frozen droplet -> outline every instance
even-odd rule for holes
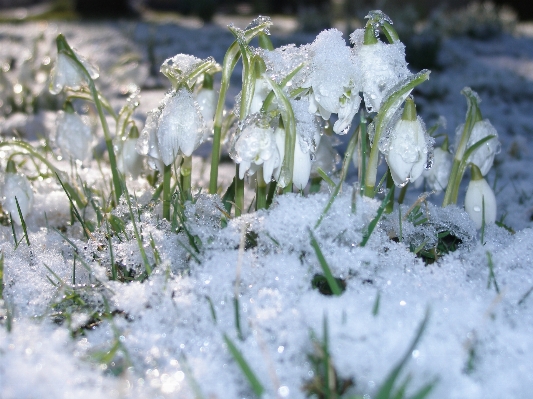
[[[475,212],[481,212],[481,208],[478,206],[474,206],[473,209]]]

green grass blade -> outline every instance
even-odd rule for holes
[[[28,246],[30,246],[29,235],[28,237],[27,227],[23,216],[22,213],[17,197],[15,195],[15,199],[19,216],[19,217],[21,221],[21,225],[24,233],[24,237]]]
[[[380,206],[374,219],[370,223],[365,233],[364,233],[362,242],[360,244],[361,247],[364,247],[367,243],[371,235],[378,223],[381,218],[384,211],[388,203],[391,199],[394,190],[389,190],[386,196],[382,202]]]
[[[334,295],[339,296],[343,293],[337,282],[333,276],[325,258],[313,233],[310,229],[309,231],[311,240],[311,244],[315,252],[324,273],[324,275],[328,283],[330,288]]]
[[[230,352],[234,359],[237,363],[248,381],[253,391],[257,397],[261,397],[264,391],[264,387],[263,386],[244,358],[240,352],[228,336],[224,334],[223,338]]]
[[[75,216],[82,226],[85,235],[88,240],[90,237],[90,232],[86,226],[75,204],[69,191],[64,184],[59,176],[56,172],[56,176],[65,193],[67,196],[73,210]]]

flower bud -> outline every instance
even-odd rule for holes
[[[207,132],[207,129],[198,105],[195,101],[191,93],[185,88],[181,88],[167,99],[162,111],[157,132],[157,138],[161,159],[166,166],[170,165],[181,152],[186,156],[191,156],[193,151],[202,143]]]
[[[134,180],[141,174],[143,166],[143,158],[136,150],[137,141],[139,137],[138,129],[134,126],[133,126],[128,137],[124,140],[120,142],[117,160],[117,167],[122,173],[131,176]]]
[[[482,228],[483,217],[486,225],[496,222],[497,205],[494,193],[482,175],[480,170],[476,165],[472,165],[472,178],[467,189],[465,199],[465,209],[475,224],[477,229]]]
[[[70,88],[73,90],[78,90],[83,86],[88,85],[87,77],[82,69],[69,55],[59,52],[56,63],[51,72],[51,81],[49,91],[53,94],[58,94],[66,87]],[[85,58],[72,49],[73,53],[89,74],[92,79],[96,79],[99,75],[98,68],[89,63]]]
[[[425,129],[420,118],[416,116],[413,99],[407,99],[402,117],[396,124],[392,132],[392,135],[386,156],[386,159],[395,184],[400,187],[411,181],[415,181],[423,173],[427,160],[428,149],[425,134]]]
[[[90,148],[91,148],[92,138],[90,126],[83,120],[81,116],[76,113],[72,112],[59,111],[57,115],[56,124],[56,129],[54,141],[59,148],[63,157],[67,159],[85,161],[91,153]]]

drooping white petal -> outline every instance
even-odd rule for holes
[[[117,159],[117,166],[119,170],[123,173],[128,175],[135,179],[141,174],[143,165],[143,158],[136,150],[137,139],[128,138],[124,141],[121,144],[119,152]]]
[[[56,122],[55,142],[64,157],[68,159],[84,161],[91,155],[91,146],[92,140],[91,129],[81,116],[75,113],[70,113],[62,111],[58,111]]]
[[[247,124],[236,138],[233,144],[230,154],[236,163],[240,164],[239,169],[240,176],[244,177],[245,173],[249,175],[253,175],[257,169],[256,166],[263,165],[265,181],[270,181],[274,169],[278,167],[280,163],[280,157],[274,136],[274,130],[268,125],[262,125],[261,121],[257,122],[252,117],[251,122]]]
[[[201,88],[196,96],[196,100],[199,106],[203,118],[206,123],[212,122],[215,114],[217,101],[216,94],[214,90],[210,89]]]
[[[347,91],[354,87],[358,75],[355,62],[353,61],[351,52],[344,39],[341,32],[335,29],[329,29],[321,32],[310,46],[309,50],[311,65],[311,70],[308,78],[302,86],[312,88],[310,93],[311,101],[315,101],[320,106],[311,105],[312,108],[316,108],[322,117],[326,119],[333,113],[338,113],[340,106],[340,99]],[[353,92],[359,93],[358,89]]]
[[[205,133],[207,129],[203,121],[198,105],[194,100],[192,95],[187,89],[180,89],[174,95],[169,98],[164,107],[159,122],[157,137],[159,150],[163,163],[168,166],[172,163],[180,151],[186,156],[190,156],[195,149],[200,145],[204,138]]]
[[[159,124],[159,119],[161,115],[161,111],[158,107],[148,112],[148,113],[144,128],[141,132],[139,139],[137,140],[136,149],[139,154],[147,156],[149,165],[151,169],[158,170],[162,173],[164,170],[164,165],[161,159],[157,137],[157,132]]]
[[[59,53],[56,63],[51,72],[51,81],[49,89],[52,94],[57,94],[61,92],[63,88],[68,87],[74,90],[79,90],[80,88],[88,83],[87,78],[80,67],[68,56],[62,53]],[[89,74],[92,79],[96,79],[99,75],[98,68],[89,63],[85,58],[73,50],[75,53],[77,58]]]
[[[404,186],[407,182],[416,180],[422,173],[427,162],[427,152],[428,152],[424,129],[419,117],[416,121],[411,121],[399,120],[395,126],[392,135],[386,158],[388,164],[394,181],[397,186]]]
[[[294,159],[293,178],[292,182],[297,189],[302,190],[305,188],[309,180],[312,165],[311,160],[310,154],[303,151],[299,143],[298,139],[295,146]]]
[[[484,178],[477,180],[471,180],[467,189],[465,200],[465,209],[475,224],[477,229],[482,228],[483,214],[483,208],[484,212],[485,224],[490,224],[496,222],[497,205],[494,193]]]
[[[410,75],[405,58],[405,47],[399,40],[391,44],[386,44],[378,40],[376,44],[363,45],[364,35],[364,29],[358,29],[350,35],[350,40],[354,44],[353,53],[360,70],[362,81],[362,89],[366,107],[369,112],[378,112],[385,98],[396,84]]]
[[[24,175],[16,173],[6,173],[4,179],[4,183],[2,187],[2,203],[4,210],[10,213],[14,222],[20,226],[22,223],[17,206],[17,200],[19,204],[22,216],[25,217],[30,211],[33,204],[33,199],[34,197],[31,185],[28,180]]]
[[[356,95],[351,95],[348,97],[344,96],[340,102],[340,106],[338,112],[338,120],[334,124],[333,131],[338,134],[346,134],[348,131],[355,115],[359,110],[361,99],[357,93]]]

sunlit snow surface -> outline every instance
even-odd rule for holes
[[[224,332],[233,340],[266,389],[266,397],[304,398],[301,387],[313,374],[307,355],[313,351],[310,330],[321,336],[324,317],[328,320],[331,355],[339,375],[355,381],[355,392],[372,395],[407,349],[427,309],[431,312],[428,327],[404,371],[413,375],[412,390],[438,377],[432,398],[528,398],[533,387],[533,294],[525,296],[533,286],[533,169],[532,137],[533,75],[518,74],[507,65],[533,59],[532,40],[507,36],[481,42],[464,39],[445,40],[441,54],[443,70],[434,72],[416,97],[420,113],[429,127],[441,114],[447,118],[449,136],[464,119],[466,105],[459,91],[468,84],[482,96],[481,110],[497,129],[503,147],[486,179],[497,188],[498,216],[517,231],[513,236],[501,227],[488,226],[482,244],[465,212],[429,206],[430,216],[464,234],[461,248],[427,267],[408,250],[406,242],[420,243],[410,223],[402,224],[403,243],[391,241],[389,232],[398,230],[397,212],[381,223],[364,248],[359,247],[365,229],[374,216],[380,202],[358,198],[352,205],[352,187],[348,184],[314,233],[334,275],[346,280],[347,288],[341,297],[326,297],[311,288],[311,278],[322,271],[310,242],[308,229],[312,229],[330,197],[326,191],[306,198],[294,194],[278,197],[270,210],[243,216],[220,229],[220,205],[217,199],[204,195],[186,209],[189,233],[197,235],[204,244],[196,262],[186,249],[189,243],[186,234],[173,234],[160,216],[162,208],[149,206],[151,194],[140,180],[127,182],[143,210],[140,223],[150,261],[155,257],[147,241],[151,233],[162,261],[147,281],[126,284],[110,281],[102,265],[110,264],[106,229],[97,230],[87,243],[79,224],[70,227],[69,201],[53,179],[33,182],[35,194],[33,211],[26,219],[31,247],[24,242],[14,250],[11,226],[0,226],[0,249],[5,258],[4,295],[16,314],[11,333],[0,327],[0,386],[2,398],[38,397],[43,398],[194,398],[194,380],[205,397],[227,398],[252,397],[252,391],[223,341]],[[54,32],[64,31],[75,47],[99,66],[104,83],[117,90],[106,70],[122,45],[137,49],[146,61],[148,41],[155,43],[152,50],[158,62],[181,52],[204,58],[212,54],[220,62],[232,36],[212,26],[200,31],[170,26],[125,25],[90,27],[63,25]],[[77,259],[76,284],[97,284],[90,299],[99,303],[103,292],[117,316],[72,339],[65,325],[55,325],[50,305],[60,300],[64,289],[54,287],[48,279],[56,280],[45,265],[67,284],[72,283],[75,251],[55,229],[63,231],[92,271],[91,275]],[[142,263],[124,202],[113,212],[126,218],[128,237],[113,236],[114,261],[138,271]],[[128,353],[132,366],[116,377],[94,360],[97,354],[110,350],[117,338]],[[106,186],[95,164],[78,172],[87,185],[102,189]],[[163,90],[142,93],[139,120],[162,99]],[[0,27],[1,32],[23,38],[39,33],[39,25]],[[238,290],[243,341],[237,337],[233,300]],[[244,250],[242,235],[247,231],[257,232],[257,246]],[[489,285],[489,252],[500,294]],[[280,38],[280,44],[312,42],[313,37]],[[0,54],[18,54],[17,41],[0,47]],[[409,193],[403,215],[420,192]],[[71,323],[83,324],[87,315],[76,314]],[[42,126],[52,129],[54,120],[43,116]],[[374,317],[372,310],[379,294],[379,312]],[[58,167],[70,172],[70,163],[57,163]],[[433,196],[430,201],[439,205],[441,197]],[[508,62],[490,62],[491,56]],[[205,177],[195,176],[206,187]]]

